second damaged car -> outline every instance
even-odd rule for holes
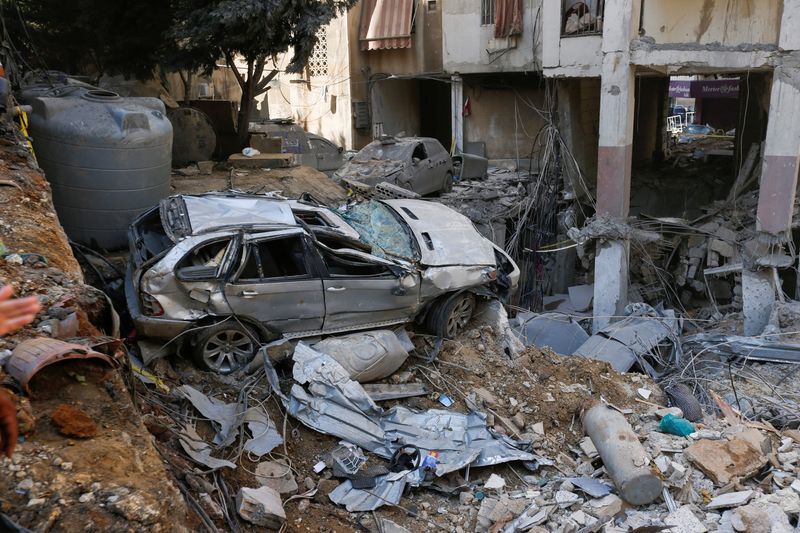
[[[261,343],[280,338],[299,338],[386,327],[416,320],[437,336],[452,337],[470,320],[478,297],[509,297],[518,283],[519,269],[506,253],[481,236],[466,217],[440,204],[421,200],[370,200],[335,211],[312,201],[282,199],[263,195],[213,194],[172,196],[138,218],[131,226],[129,237],[131,254],[126,282],[127,302],[139,336],[167,339],[178,337],[185,351],[193,354],[200,367],[227,374],[250,362]]]

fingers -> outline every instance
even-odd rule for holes
[[[14,287],[10,285],[6,285],[1,288],[0,289],[0,302],[8,299],[13,295],[14,291]]]
[[[31,314],[25,315],[13,319],[7,320],[0,318],[0,336],[13,332],[32,322],[35,317],[35,314]]]
[[[13,317],[27,314],[36,313],[40,310],[41,307],[38,299],[34,296],[23,298],[0,301],[0,317],[13,318]]]
[[[0,336],[14,331],[32,322],[36,314],[41,310],[41,306],[38,300],[35,296],[16,299],[12,299],[14,290],[12,286],[8,285],[0,288]]]

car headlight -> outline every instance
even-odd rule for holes
[[[142,310],[144,315],[157,317],[164,315],[164,310],[156,298],[149,294],[142,292],[141,294]]]

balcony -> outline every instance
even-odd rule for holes
[[[604,0],[588,0],[584,1],[574,0],[562,0],[562,13],[561,38],[594,35],[602,35],[604,4]]]

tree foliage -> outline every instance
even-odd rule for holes
[[[4,22],[8,25],[13,40],[27,57],[26,62],[40,68],[45,66],[74,73],[93,69],[97,75],[105,73],[148,78],[159,67],[176,71],[213,70],[222,59],[232,70],[243,92],[238,122],[246,126],[256,96],[266,91],[267,85],[277,72],[270,64],[274,56],[291,51],[293,55],[287,72],[300,72],[305,66],[317,41],[317,31],[340,13],[354,5],[357,0],[116,0],[111,2],[98,0],[0,0]],[[242,142],[246,141],[247,127],[239,128]],[[247,68],[239,68],[237,58],[242,59]]]
[[[98,0],[0,0],[2,18],[14,46],[28,68],[46,68],[62,70],[75,74],[86,74],[98,77],[103,74],[121,74],[143,78],[151,76],[154,66],[163,61],[163,52],[167,49],[165,36],[173,24],[172,10],[169,2],[162,0],[120,0],[113,2]]]

